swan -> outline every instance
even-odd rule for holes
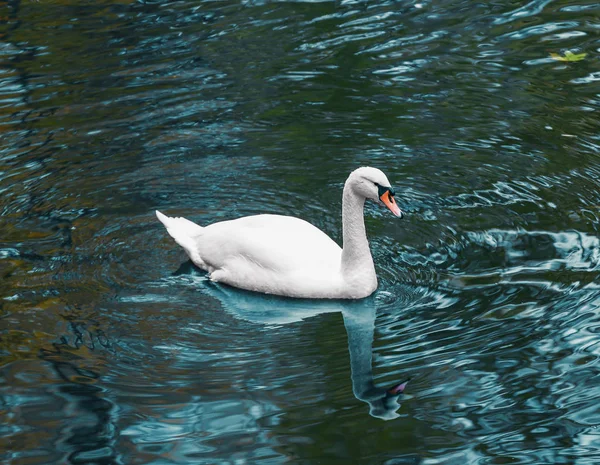
[[[268,214],[262,214],[214,223],[203,227],[185,218],[167,216],[156,210],[157,217],[166,228],[171,237],[182,247],[195,265],[208,272],[212,281],[251,291],[297,298],[322,299],[360,299],[371,295],[377,287],[377,279],[364,224],[364,203],[367,198],[382,203],[396,216],[402,218],[403,214],[394,199],[394,192],[386,176],[381,170],[371,167],[362,167],[353,171],[346,180],[343,191],[342,206],[343,248],[322,231],[306,221],[296,217]]]

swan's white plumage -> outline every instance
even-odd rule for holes
[[[167,229],[168,232],[173,238],[186,252],[192,261],[198,266],[204,268],[203,262],[196,247],[197,243],[197,240],[203,232],[204,228],[185,218],[177,217],[169,217],[156,210],[156,216],[163,224]]]
[[[375,184],[389,187],[389,182],[382,172],[374,168],[360,168],[351,174],[346,183],[343,196],[344,250],[322,231],[304,220],[294,217],[268,214],[251,216],[216,223],[202,227],[184,218],[171,218],[157,211],[156,215],[176,242],[184,249],[194,264],[209,272],[212,280],[248,290],[293,297],[310,298],[361,298],[371,294],[377,286],[376,276],[364,229],[363,208],[365,198],[378,199]]]

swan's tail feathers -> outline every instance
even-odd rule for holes
[[[168,217],[157,210],[156,215],[159,220],[166,228],[169,234],[186,252],[194,264],[203,268],[205,265],[198,252],[197,245],[197,240],[202,234],[203,228],[197,224],[185,218],[179,217]]]

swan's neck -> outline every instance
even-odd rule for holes
[[[343,245],[341,269],[343,275],[348,277],[358,272],[362,275],[367,274],[375,276],[375,272],[367,238],[364,221],[364,205],[365,201],[364,197],[358,196],[347,181],[343,191],[342,210],[343,236]]]

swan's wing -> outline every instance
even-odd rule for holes
[[[259,268],[283,273],[307,269],[339,267],[341,256],[341,248],[323,232],[306,221],[297,218],[277,215],[256,215],[235,220],[216,223],[205,227],[202,236],[197,238],[197,248],[204,262],[216,269],[229,266],[239,260],[245,260]]]

